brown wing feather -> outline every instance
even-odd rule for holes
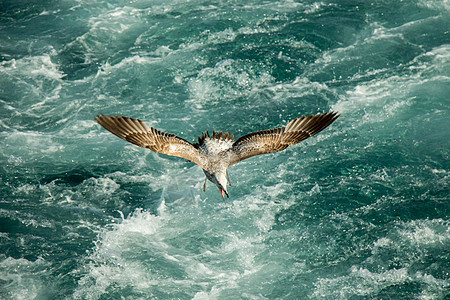
[[[102,114],[96,116],[95,120],[106,129],[115,135],[129,142],[141,147],[148,148],[153,151],[164,154],[185,158],[201,166],[199,154],[198,150],[189,142],[173,134],[162,132],[152,127],[148,127],[142,120],[127,117],[111,116],[106,116]]]
[[[340,116],[334,112],[329,113],[306,116],[301,117],[293,120],[284,127],[283,127],[255,132],[242,136],[233,144],[232,149],[233,154],[230,162],[230,166],[240,161],[253,156],[280,151],[286,149],[288,146],[296,144],[316,134],[324,129],[336,120]]]

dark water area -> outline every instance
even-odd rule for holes
[[[0,299],[448,299],[450,292],[450,192],[449,185],[450,113],[450,7],[448,1],[118,1],[0,1]],[[238,137],[250,132],[283,126],[296,117],[330,111],[340,112],[340,118],[322,133],[281,152],[254,157],[230,167],[229,199],[223,203],[216,187],[209,183],[203,193],[204,174],[199,167],[183,159],[163,155],[123,142],[99,126],[93,119],[98,113],[123,115],[143,120],[149,125],[193,142],[206,130],[227,131]]]

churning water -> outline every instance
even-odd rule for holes
[[[51,0],[0,0],[0,299],[379,299],[448,299],[450,287],[450,200],[449,191],[450,113],[450,6],[448,0],[324,1],[291,1]],[[202,190],[204,175],[199,167],[183,159],[161,155],[124,142],[100,127],[92,118],[98,113],[123,115],[142,119],[160,130],[177,134],[193,143],[203,130],[225,130],[239,137],[249,132],[282,126],[295,117],[334,110],[342,116],[322,133],[282,152],[252,158],[231,167],[230,199],[223,203],[218,189],[209,182],[205,194]]]

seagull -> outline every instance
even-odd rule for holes
[[[108,131],[122,139],[138,146],[143,147],[162,154],[180,157],[195,163],[202,168],[206,176],[203,188],[205,192],[207,179],[216,185],[225,201],[225,194],[228,198],[227,183],[231,186],[231,182],[228,175],[227,168],[245,159],[258,155],[281,151],[306,139],[320,132],[336,120],[340,116],[336,111],[322,114],[303,116],[290,121],[286,126],[249,133],[235,140],[233,134],[213,131],[212,136],[209,135],[208,131],[198,138],[198,143],[191,143],[173,134],[163,132],[149,126],[141,120],[122,116],[106,116],[102,114],[96,116],[95,120]]]

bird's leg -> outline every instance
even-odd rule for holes
[[[230,186],[232,186],[231,181],[227,170],[226,172],[227,177],[229,185]]]
[[[207,177],[205,177],[205,179],[203,187],[203,191],[206,192],[206,187]]]

